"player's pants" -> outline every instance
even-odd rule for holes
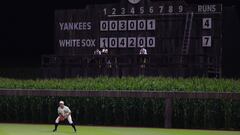
[[[70,123],[68,124],[73,124],[72,118],[70,114],[67,118],[68,122]],[[59,115],[55,121],[55,123],[59,123],[60,119],[60,117]]]

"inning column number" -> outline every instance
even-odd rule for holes
[[[142,7],[129,7],[123,8],[125,7],[119,7],[103,8],[102,11],[104,12],[102,12],[104,16],[113,15],[113,16],[118,15],[133,15],[138,14],[136,15],[143,14],[149,14],[166,13],[180,13],[184,12],[184,5],[170,5],[162,4],[157,7],[156,5],[149,5],[145,7],[141,6]],[[132,0],[135,1],[141,1],[139,0]]]

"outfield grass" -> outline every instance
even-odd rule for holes
[[[0,124],[0,135],[239,135],[240,133],[239,131],[221,131],[201,130],[192,130],[174,129],[170,129],[150,128],[130,128],[110,127],[105,127],[85,126],[77,126],[78,132],[76,133],[75,134],[70,126],[63,125],[60,125],[58,131],[54,133],[52,131],[53,125],[41,125],[21,124]]]
[[[226,79],[220,79],[198,78],[177,78],[155,77],[125,77],[121,78],[113,77],[82,78],[62,79],[49,79],[40,80],[42,79],[32,80],[22,80],[3,78],[0,77],[0,88],[5,89],[3,88],[10,89],[43,89],[74,90],[133,90],[156,91],[188,91],[195,92],[193,91],[204,92],[240,92],[240,80]]]

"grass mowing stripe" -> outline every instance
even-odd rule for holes
[[[202,130],[195,130],[175,129],[170,129],[150,128],[141,128],[113,127],[109,127],[81,126],[77,126],[78,131],[77,134],[75,134],[72,130],[71,126],[65,125],[60,125],[59,128],[58,132],[54,133],[52,131],[53,125],[41,125],[21,124],[0,124],[0,134],[2,135],[239,135],[240,133],[239,131],[222,131]]]

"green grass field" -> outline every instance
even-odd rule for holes
[[[112,127],[91,126],[77,126],[78,132],[74,133],[71,127],[66,125],[60,125],[58,131],[54,133],[52,131],[53,125],[41,125],[21,124],[0,124],[0,135],[240,135],[240,131],[229,131],[199,130],[193,130],[173,129],[149,128],[132,128]]]

